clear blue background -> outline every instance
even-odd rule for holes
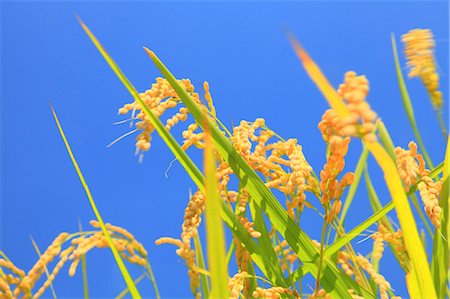
[[[325,160],[325,147],[316,126],[327,104],[302,69],[283,32],[286,28],[294,33],[322,68],[335,87],[348,69],[368,76],[372,88],[368,100],[385,122],[396,144],[405,147],[413,137],[399,97],[390,44],[391,31],[398,36],[414,28],[431,28],[436,38],[443,92],[448,106],[448,2],[275,2],[78,2],[29,2],[1,2],[1,207],[0,248],[19,266],[28,270],[37,259],[28,236],[32,235],[43,250],[60,231],[76,232],[79,219],[85,228],[94,216],[68,157],[51,115],[47,101],[53,102],[102,214],[106,220],[129,229],[147,248],[163,298],[190,297],[190,291],[185,267],[171,245],[155,246],[154,240],[162,236],[179,236],[183,213],[192,183],[178,163],[171,167],[168,179],[163,174],[174,156],[156,135],[152,147],[141,166],[134,155],[134,138],[130,137],[110,148],[105,148],[108,143],[128,130],[127,125],[111,126],[118,119],[117,109],[131,98],[83,32],[75,18],[75,12],[87,23],[139,90],[146,90],[159,74],[142,49],[143,44],[155,51],[177,77],[189,77],[198,88],[208,79],[220,118],[227,124],[264,117],[270,127],[283,136],[298,138],[310,163],[319,172]],[[123,289],[124,283],[108,250],[93,250],[87,258],[91,297],[113,297]],[[408,81],[420,129],[433,160],[437,162],[443,159],[444,143],[426,93],[418,80]],[[381,262],[381,271],[393,285],[397,294],[407,297],[403,273],[389,252]],[[81,273],[69,279],[66,266],[56,280],[56,292],[61,298],[82,297]],[[365,187],[362,182],[347,222],[348,230],[371,214]],[[307,211],[303,224],[312,237],[319,239],[319,218]],[[389,200],[380,172],[372,165],[371,172],[383,204]],[[360,148],[359,141],[353,141],[347,170],[353,170]],[[356,245],[364,254],[370,251],[372,241]],[[154,296],[150,285],[147,281],[141,288],[146,296]],[[137,267],[131,267],[135,276],[141,272]]]

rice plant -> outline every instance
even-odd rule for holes
[[[163,230],[155,243],[162,246],[173,245],[176,253],[184,262],[187,270],[186,280],[195,298],[400,298],[378,267],[385,250],[391,250],[403,272],[410,298],[449,298],[449,189],[450,153],[448,141],[445,157],[435,166],[427,152],[418,127],[398,56],[396,37],[392,36],[393,58],[397,73],[401,98],[416,138],[406,146],[396,146],[383,122],[366,99],[369,93],[369,79],[350,70],[343,75],[343,83],[336,88],[331,85],[317,63],[293,35],[287,36],[304,69],[330,106],[323,114],[318,126],[328,150],[323,153],[326,162],[321,169],[313,169],[297,139],[280,137],[262,117],[230,126],[219,118],[208,82],[204,82],[203,91],[197,91],[189,79],[177,79],[151,49],[143,48],[162,75],[145,92],[138,92],[88,27],[79,19],[82,28],[131,95],[131,100],[118,109],[119,115],[127,115],[136,137],[135,148],[140,161],[151,152],[151,142],[157,132],[185,170],[196,187],[186,208],[179,236],[166,236]],[[42,254],[35,245],[39,259],[28,272],[18,267],[2,251],[0,259],[0,298],[38,298],[51,290],[54,298],[58,293],[51,287],[64,265],[69,264],[68,274],[73,277],[81,263],[83,276],[88,275],[83,257],[96,247],[111,250],[127,287],[118,297],[141,298],[139,287],[149,280],[157,298],[164,298],[157,286],[157,273],[153,273],[146,250],[130,232],[121,227],[104,222],[76,160],[56,113],[52,108],[54,118],[71,160],[88,198],[96,219],[91,222],[92,230],[60,234]],[[434,40],[430,30],[415,28],[401,37],[409,69],[408,78],[419,78],[428,93],[443,135],[448,139],[442,111],[445,106],[434,56]],[[345,216],[357,207],[351,204],[362,180],[366,183],[373,214],[348,232],[344,228]],[[382,172],[392,201],[382,207],[367,166],[368,156],[373,156]],[[322,218],[320,240],[312,239],[302,221],[307,208]],[[355,171],[344,169],[351,141],[358,140],[364,145]],[[373,243],[371,252],[356,252],[352,241],[375,225],[376,229],[368,233],[367,240]],[[417,213],[433,241],[432,250],[426,251],[413,213]],[[126,265],[132,263],[141,266],[144,274],[134,280],[129,273]],[[188,153],[198,149],[204,156],[203,165],[197,165]],[[181,140],[171,133],[171,128],[184,124]],[[206,223],[206,240],[200,240],[199,229],[204,219]],[[303,281],[310,276],[315,283],[306,287]],[[398,221],[388,217],[388,213],[395,214]],[[90,295],[85,282],[85,298]]]

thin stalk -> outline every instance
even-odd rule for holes
[[[30,237],[31,241],[34,248],[36,252],[37,253],[39,258],[40,258],[42,254],[37,244],[31,236]],[[53,285],[52,281],[50,284],[50,286],[53,298],[55,299],[57,298]],[[50,276],[49,270],[48,272],[48,268],[45,264],[44,266],[44,270],[46,274],[47,278],[48,280]]]
[[[156,298],[159,299],[161,298],[160,295],[157,283],[156,284],[156,280],[149,260],[147,256],[147,264],[145,267],[149,276],[149,278],[152,284],[153,288],[154,289]]]
[[[87,276],[87,268],[86,255],[83,254],[81,257],[81,267],[82,271],[83,287],[83,295],[84,299],[88,299],[89,297],[88,281]],[[79,224],[79,231],[82,232],[83,232],[83,230],[81,222],[79,220],[78,226]]]
[[[201,244],[199,235],[197,234],[194,238],[194,242],[196,257],[196,262],[197,266],[203,269],[206,269],[202,246]],[[208,298],[209,296],[209,285],[207,276],[205,274],[201,273],[200,278],[201,283],[201,287],[204,298]]]
[[[434,109],[439,125],[442,134],[444,138],[444,140],[447,140],[447,131],[446,127],[442,114],[442,110],[440,109]]]
[[[327,217],[328,214],[325,206],[325,212],[326,210],[323,220],[323,222],[321,234],[321,241],[320,252],[318,268],[318,273],[316,277],[315,291],[314,292],[315,297],[317,297],[319,292],[320,284],[321,271],[322,269],[323,257],[325,237],[327,229],[328,224]]]
[[[409,195],[411,196],[410,197],[414,206],[420,217],[426,229],[429,236],[431,237],[434,235],[432,229],[431,229],[427,218],[424,214],[416,195],[413,193]]]

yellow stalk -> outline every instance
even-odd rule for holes
[[[436,295],[428,262],[427,261],[427,256],[423,247],[421,241],[413,215],[406,195],[403,188],[396,166],[382,146],[377,142],[367,143],[368,148],[384,172],[386,182],[394,203],[397,214],[404,237],[406,247],[411,259],[411,278],[406,281],[410,284],[410,288],[421,291],[421,298],[436,298]],[[417,283],[417,286],[411,286],[411,283]]]
[[[304,67],[309,76],[319,89],[329,103],[331,107],[336,110],[338,114],[344,117],[350,114],[349,110],[343,102],[341,98],[336,92],[332,85],[331,85],[318,66],[312,59],[309,55],[302,47],[300,44],[293,36],[289,35],[289,39]]]

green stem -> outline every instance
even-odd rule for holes
[[[145,268],[146,268],[149,275],[149,278],[151,282],[154,289],[156,298],[159,299],[160,299],[160,295],[157,283],[149,261],[148,256],[147,259],[147,264]]]
[[[323,259],[324,246],[325,238],[327,227],[328,222],[327,221],[327,217],[328,213],[326,207],[325,208],[325,214],[323,219],[323,223],[321,235],[321,241],[320,252],[318,268],[318,273],[316,277],[316,282],[314,294],[316,296],[318,296],[318,294],[320,286],[320,280],[322,267]]]

